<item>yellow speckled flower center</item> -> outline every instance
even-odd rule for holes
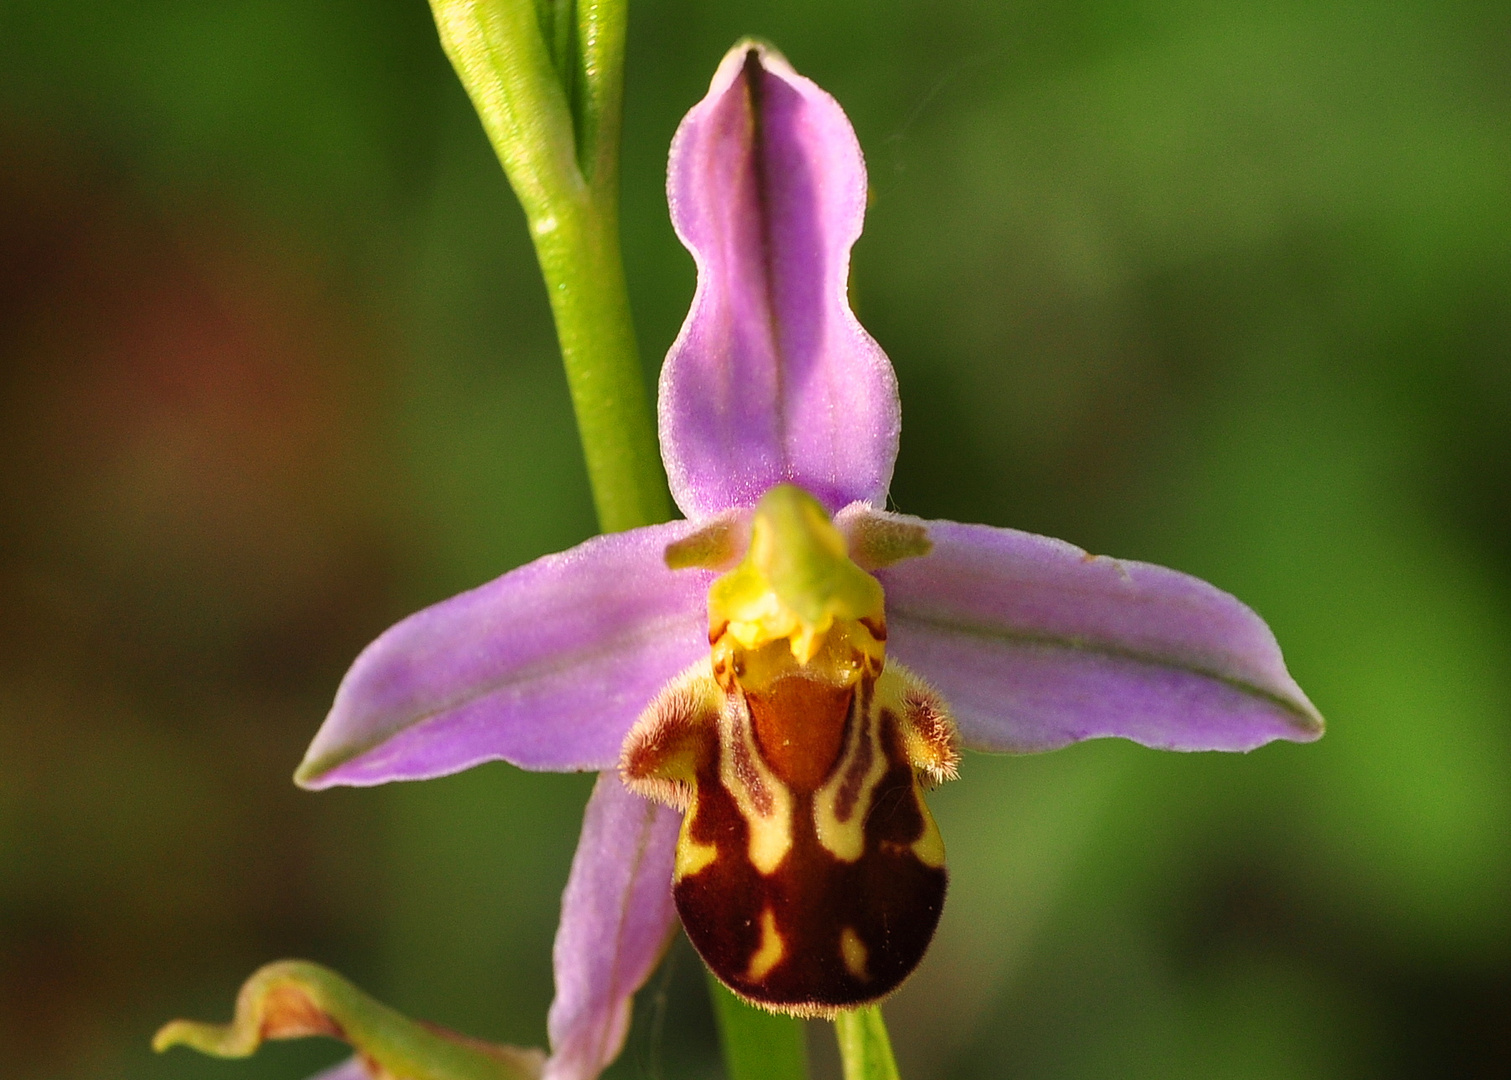
[[[880,584],[850,559],[844,539],[816,499],[793,485],[778,485],[761,498],[752,516],[750,546],[742,562],[713,583],[708,602],[711,640],[728,639],[730,648],[753,653],[774,642],[786,641],[797,665],[807,665],[818,656],[837,623],[851,632],[863,624],[884,625],[884,599]],[[880,634],[872,634],[878,660],[881,656]]]

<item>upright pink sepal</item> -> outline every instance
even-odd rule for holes
[[[755,503],[766,490],[785,480],[807,489],[833,511],[855,499],[882,505],[897,452],[901,418],[895,376],[885,354],[850,312],[847,288],[850,249],[860,234],[866,201],[866,170],[855,134],[838,103],[767,46],[746,40],[727,53],[705,98],[684,117],[671,148],[667,191],[673,224],[698,265],[698,284],[691,310],[661,372],[659,412],[662,451],[674,497],[689,518]]]

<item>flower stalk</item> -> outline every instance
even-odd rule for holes
[[[836,1030],[844,1072],[844,1080],[898,1080],[899,1076],[885,1023],[879,1006],[870,1006],[840,1014],[835,1020]]]
[[[628,299],[618,229],[619,154],[627,0],[432,0],[431,5],[443,46],[479,114],[488,137],[525,212],[552,309],[600,525],[607,533],[667,520],[670,513]]]
[[[629,303],[618,228],[619,151],[627,0],[430,0],[442,44],[478,112],[489,139],[524,210],[548,292],[601,531],[611,533],[664,521],[671,516]],[[756,1010],[719,987],[715,993],[726,1062],[732,1080],[744,1077],[802,1080],[808,1075],[802,1023]]]
[[[800,1021],[751,1007],[734,995],[711,972],[707,979],[724,1050],[725,1068],[728,1080],[805,1080],[808,1074],[805,1029]]]

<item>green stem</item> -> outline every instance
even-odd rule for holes
[[[619,245],[617,164],[621,122],[626,0],[577,0],[574,35],[561,32],[564,0],[555,0],[546,29],[536,0],[430,0],[443,46],[472,100],[524,211],[550,299],[601,529],[617,531],[668,519],[671,511],[658,455],[654,420],[638,354]],[[555,50],[571,42],[574,55],[559,68]]]
[[[710,973],[708,981],[723,1045],[728,1080],[807,1080],[806,1032],[801,1021],[754,1008],[737,998]]]
[[[546,280],[600,526],[607,533],[666,520],[671,513],[656,445],[655,427],[644,386],[624,278],[615,218],[588,208],[577,214],[568,209],[532,226],[538,259]]]
[[[621,255],[618,222],[618,173],[627,0],[430,0],[442,44],[479,114],[492,145],[525,212],[551,304],[601,530],[613,532],[667,520],[672,513],[659,458],[654,420],[638,354]],[[806,1080],[804,1029],[801,1022],[751,1009],[711,979],[731,1080]]]
[[[835,1020],[836,1035],[843,1064],[844,1080],[900,1080],[886,1026],[879,1006],[869,1006],[864,1008],[839,1013]]]

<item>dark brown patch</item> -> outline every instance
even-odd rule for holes
[[[763,816],[769,815],[773,807],[773,799],[751,756],[747,742],[741,738],[737,738],[729,749],[735,773],[745,788],[757,812]]]
[[[799,676],[790,676],[778,680],[762,693],[747,692],[745,696],[752,720],[757,744],[764,759],[778,778],[795,792],[811,793],[824,783],[838,760],[854,690]]]
[[[811,794],[795,793],[793,847],[774,873],[763,877],[748,860],[748,829],[732,796],[719,781],[719,761],[705,758],[698,771],[698,814],[689,829],[694,842],[716,845],[720,856],[701,871],[676,882],[674,896],[688,936],[713,971],[739,994],[780,1009],[820,1013],[874,1001],[894,989],[918,965],[936,928],[946,889],[946,871],[923,865],[910,848],[923,835],[924,823],[894,720],[882,718],[882,744],[890,766],[879,783],[865,823],[865,849],[855,863],[841,863],[820,844],[814,830]],[[782,959],[759,983],[745,978],[761,939],[761,913],[769,906],[786,947]],[[867,949],[866,979],[857,978],[844,963],[841,934],[851,927]]]
[[[837,821],[848,822],[857,804],[864,781],[872,766],[873,760],[873,750],[865,724],[856,723],[851,725],[850,736],[852,741],[859,740],[848,756],[849,763],[842,783],[835,797],[834,812]],[[864,682],[861,688],[856,716],[865,716],[869,710],[874,692],[874,683]]]

